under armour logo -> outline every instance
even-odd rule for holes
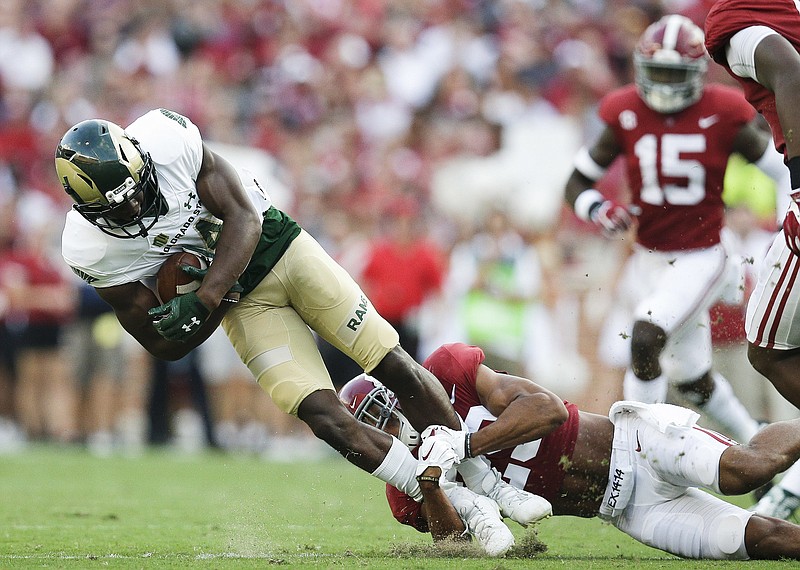
[[[191,331],[193,327],[201,322],[198,318],[193,316],[191,319],[190,323],[184,324],[181,328],[187,333]]]

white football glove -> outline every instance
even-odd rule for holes
[[[623,206],[611,200],[607,199],[591,212],[590,217],[591,221],[602,230],[603,234],[607,237],[613,237],[628,230],[633,223],[628,210]]]
[[[425,429],[421,435],[421,439],[424,443],[428,439],[434,439],[445,442],[453,449],[457,457],[456,463],[460,462],[467,457],[466,450],[466,437],[469,432],[462,430],[454,430],[445,426],[439,425],[432,425]]]
[[[448,442],[434,438],[430,438],[421,444],[418,450],[418,462],[416,472],[417,476],[421,475],[428,467],[437,467],[441,468],[440,485],[447,481],[447,472],[457,463],[457,455]]]

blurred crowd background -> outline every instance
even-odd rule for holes
[[[0,10],[0,451],[16,450],[37,441],[86,446],[98,455],[168,443],[190,451],[210,446],[281,458],[319,451],[303,428],[273,407],[221,337],[215,337],[185,360],[169,364],[151,359],[121,329],[94,292],[69,273],[60,256],[60,234],[70,202],[55,176],[52,153],[65,130],[78,121],[99,116],[124,126],[153,107],[171,108],[191,118],[214,148],[234,163],[258,172],[276,204],[309,231],[357,278],[380,312],[400,329],[403,345],[421,360],[441,342],[465,341],[483,346],[490,365],[535,379],[590,411],[604,412],[621,394],[621,358],[602,348],[613,331],[614,282],[631,240],[607,241],[563,206],[563,189],[575,152],[599,131],[593,110],[605,92],[632,81],[631,51],[645,27],[666,13],[683,13],[701,25],[710,0],[2,0]],[[729,177],[730,228],[754,269],[776,224],[770,182],[733,160]],[[715,330],[720,368],[756,417],[774,420],[793,413],[747,365],[741,331],[742,307],[720,307]],[[359,372],[353,363],[321,345],[337,385]],[[623,172],[613,168],[600,190],[624,198],[626,187]],[[724,72],[711,65],[709,80],[730,83]]]

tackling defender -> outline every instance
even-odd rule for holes
[[[730,154],[739,153],[789,190],[787,173],[767,134],[758,126],[754,111],[736,89],[703,83],[707,64],[702,31],[684,16],[670,15],[647,27],[634,52],[636,83],[607,94],[600,103],[599,114],[605,126],[597,141],[577,154],[575,168],[566,185],[565,196],[579,218],[596,223],[607,234],[624,233],[633,223],[628,208],[603,196],[593,187],[616,158],[623,155],[632,192],[630,210],[636,211],[636,243],[622,273],[616,307],[632,325],[626,331],[607,331],[607,339],[625,337],[630,358],[623,382],[624,399],[650,403],[665,402],[669,382],[735,438],[747,442],[760,427],[736,397],[726,379],[713,370],[709,308],[722,297],[739,301],[742,267],[727,253],[720,236],[724,215],[723,180]]]
[[[423,445],[449,441],[458,457],[482,456],[514,485],[545,497],[552,504],[553,514],[603,518],[622,531],[645,544],[682,557],[704,559],[800,559],[800,526],[773,518],[757,515],[700,490],[700,486],[726,495],[745,494],[768,481],[800,457],[800,420],[774,423],[762,429],[748,444],[740,445],[719,434],[696,425],[697,413],[677,406],[623,401],[613,405],[608,417],[584,412],[529,380],[494,371],[482,364],[484,356],[480,348],[457,343],[441,346],[423,364],[434,373],[447,392],[452,394],[453,407],[468,425],[469,438],[442,427],[430,427],[422,435]],[[356,378],[341,389],[348,399],[359,393],[362,402],[359,420],[372,423],[372,418],[388,418],[384,430],[410,429],[384,387]],[[426,529],[426,516],[449,521],[445,513],[427,511],[401,492],[387,486],[387,495],[395,518],[420,530]]]
[[[354,420],[339,401],[309,327],[395,391],[406,406],[410,421],[420,430],[435,420],[459,430],[459,421],[437,381],[401,348],[396,331],[377,313],[356,283],[295,221],[274,206],[259,182],[246,172],[237,172],[228,162],[205,145],[198,129],[188,118],[167,109],[153,109],[124,129],[108,121],[95,119],[81,122],[66,131],[56,150],[56,174],[75,204],[67,216],[62,238],[62,254],[68,265],[110,304],[123,327],[154,356],[169,360],[180,358],[206,339],[220,322],[240,357],[266,392],[283,411],[298,416],[318,436],[355,465],[419,498],[418,463],[400,441]],[[161,305],[148,285],[168,255],[186,248],[210,252],[214,258],[198,289]],[[489,491],[524,520],[527,496],[500,482]]]

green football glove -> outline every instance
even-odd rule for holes
[[[180,269],[194,280],[198,280],[202,281],[208,272],[208,268],[204,269],[199,268],[189,265],[181,265]],[[243,288],[237,280],[229,291],[224,295],[223,300],[232,303],[236,303],[239,301],[240,295],[243,290]]]
[[[171,341],[185,342],[197,332],[209,316],[210,312],[201,302],[195,292],[192,292],[175,297],[169,302],[149,310],[148,314],[152,320],[154,326],[161,336]]]

